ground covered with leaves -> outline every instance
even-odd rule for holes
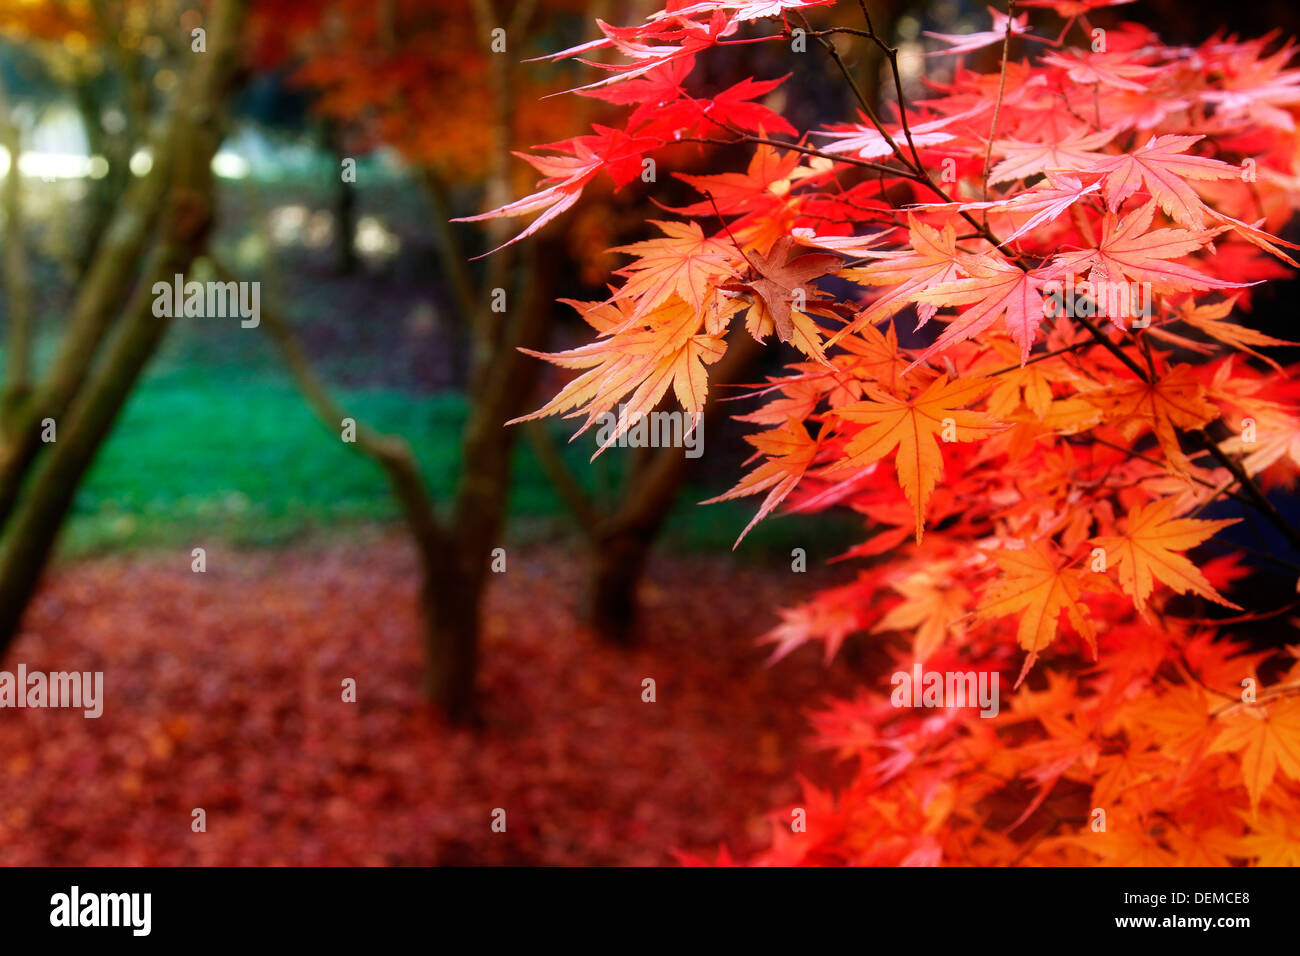
[[[104,671],[103,716],[85,720],[80,711],[17,709],[0,711],[0,863],[7,865],[190,865],[657,864],[674,862],[674,850],[711,852],[722,841],[741,853],[767,842],[770,808],[795,801],[798,769],[827,773],[826,757],[807,751],[805,710],[853,679],[843,661],[828,671],[810,647],[768,669],[754,639],[773,625],[792,572],[743,568],[725,559],[658,559],[645,586],[645,635],[638,649],[605,646],[578,623],[584,568],[576,550],[551,547],[512,552],[489,597],[484,645],[485,726],[478,734],[446,727],[422,700],[423,665],[414,555],[400,535],[376,534],[359,543],[263,552],[209,551],[207,573],[192,573],[188,554],[77,562],[52,572],[4,669]],[[506,809],[507,832],[491,832],[493,809]],[[341,701],[344,679],[356,679],[357,703]],[[645,677],[656,679],[657,702],[641,701]],[[190,828],[196,807],[206,812],[206,833]]]

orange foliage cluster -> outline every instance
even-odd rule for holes
[[[1061,42],[1038,46],[1027,18],[1000,19],[988,33],[943,40],[957,51],[1011,41],[1035,54],[986,75],[957,67],[953,79],[891,119],[870,115],[797,138],[747,90],[689,96],[682,83],[697,59],[731,43],[844,44],[844,35],[809,35],[804,11],[834,0],[675,1],[637,27],[601,26],[602,38],[557,56],[608,50],[622,58],[586,90],[632,108],[622,127],[604,126],[526,157],[544,176],[537,193],[484,216],[539,214],[521,238],[563,213],[601,173],[621,184],[638,175],[645,159],[687,138],[754,144],[746,171],[682,177],[706,197],[655,226],[663,235],[621,250],[632,258],[608,301],[573,304],[597,333],[591,344],[546,358],[579,374],[537,414],[570,413],[586,428],[623,403],[620,432],[671,392],[688,413],[702,410],[713,365],[736,335],[775,336],[800,352],[799,360],[757,392],[755,466],[726,497],[763,493],[759,518],[781,505],[805,512],[839,505],[864,517],[873,534],[848,556],[865,562],[856,580],[787,611],[772,635],[779,656],[818,640],[829,657],[852,634],[891,635],[898,671],[998,674],[1006,691],[997,717],[970,706],[902,707],[889,677],[817,715],[817,739],[857,762],[853,782],[835,794],[807,787],[805,832],[779,813],[764,863],[1204,864],[1300,862],[1300,665],[1293,654],[1251,653],[1233,634],[1234,622],[1206,618],[1244,571],[1234,557],[1206,560],[1195,550],[1229,522],[1198,517],[1213,501],[1234,495],[1284,529],[1258,489],[1293,481],[1300,463],[1300,389],[1262,349],[1284,344],[1249,325],[1252,286],[1297,266],[1277,235],[1300,200],[1296,115],[1300,86],[1291,45],[1214,38],[1195,48],[1172,48],[1137,24],[1095,33],[1085,17],[1109,0],[1064,5],[1073,19]],[[897,323],[908,309],[943,331],[918,349],[900,347]],[[855,3],[833,22],[869,31]]]

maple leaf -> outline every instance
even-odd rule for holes
[[[803,9],[832,4],[837,0],[701,0],[701,2],[686,5],[676,9],[664,10],[652,15],[649,19],[653,20],[668,17],[692,16],[701,13],[720,11],[733,11],[732,21],[739,23],[764,18],[782,16],[786,11]],[[670,3],[670,8],[675,5]]]
[[[816,327],[801,310],[792,306],[813,300],[811,281],[836,270],[843,264],[838,256],[822,253],[811,253],[789,257],[796,240],[787,236],[781,238],[765,256],[753,250],[748,254],[757,276],[725,287],[738,287],[752,292],[757,298],[755,305],[756,317],[751,314],[750,329],[758,339],[767,319],[782,342],[792,342],[805,353],[821,361],[825,361]]]
[[[577,201],[586,185],[601,171],[605,171],[620,185],[626,184],[640,172],[642,156],[646,150],[660,145],[658,140],[628,136],[626,132],[593,124],[594,134],[534,148],[565,152],[569,155],[534,155],[514,153],[538,169],[551,184],[532,195],[478,215],[454,218],[452,222],[473,222],[499,218],[511,218],[542,212],[521,233],[484,255],[489,255],[535,233]]]
[[[1172,759],[1184,764],[1190,764],[1200,757],[1217,731],[1211,717],[1211,706],[1203,689],[1197,685],[1185,686],[1174,685],[1153,697],[1145,698],[1138,702],[1131,720],[1156,733],[1166,754]]]
[[[684,15],[674,14],[675,20],[669,23],[648,23],[637,27],[625,28],[613,27],[600,19],[596,21],[606,37],[569,48],[543,58],[555,60],[611,46],[633,62],[624,64],[611,64],[579,59],[585,64],[612,73],[609,77],[576,88],[569,92],[580,92],[626,82],[656,70],[680,58],[690,57],[709,48],[738,29],[739,21],[729,19],[718,10],[707,22],[686,19]]]
[[[895,467],[900,485],[913,508],[916,542],[921,542],[927,505],[944,466],[937,436],[946,431],[953,441],[971,441],[1003,426],[989,420],[984,413],[962,409],[983,396],[992,384],[985,379],[958,379],[949,381],[946,375],[941,375],[917,397],[903,400],[869,385],[865,387],[872,400],[852,404],[836,410],[835,415],[843,420],[863,424],[864,428],[850,439],[845,449],[845,458],[834,466],[834,470],[866,467],[897,449]]]
[[[1159,75],[1160,71],[1157,67],[1132,62],[1129,53],[1076,53],[1069,55],[1048,54],[1042,58],[1044,63],[1064,69],[1071,80],[1082,85],[1102,84],[1116,88],[1141,93],[1146,91],[1147,85],[1136,80],[1149,80]]]
[[[1244,851],[1243,855],[1254,858],[1256,865],[1263,867],[1300,867],[1300,808],[1294,800],[1283,798],[1273,801],[1281,805],[1262,808],[1248,816],[1245,811],[1238,811],[1238,815],[1251,827],[1252,832],[1242,837],[1239,842]]]
[[[651,220],[666,236],[610,249],[638,257],[636,261],[617,271],[628,278],[615,298],[632,297],[638,305],[629,320],[636,320],[674,294],[702,314],[717,278],[739,274],[727,263],[737,252],[731,243],[705,237],[700,226],[694,222],[668,222]]]
[[[1278,769],[1291,780],[1300,781],[1300,700],[1293,697],[1270,703],[1266,706],[1241,707],[1220,717],[1221,729],[1209,748],[1210,753],[1237,752],[1241,759],[1241,774],[1254,811],[1258,809],[1263,794],[1267,791]]]
[[[950,204],[934,204],[928,208],[941,208],[945,206],[962,210],[985,210],[1017,217],[1030,214],[1020,226],[998,243],[999,247],[1004,246],[1036,228],[1054,220],[1085,196],[1100,189],[1100,179],[1086,186],[1079,178],[1062,172],[1050,170],[1045,173],[1045,181],[1027,191],[999,200]]]
[[[1154,292],[1238,288],[1248,284],[1216,279],[1186,265],[1168,260],[1184,257],[1206,245],[1215,233],[1174,228],[1150,229],[1155,213],[1154,200],[1120,219],[1110,212],[1104,218],[1102,239],[1096,248],[1059,254],[1043,272],[1050,277],[1090,270],[1089,281],[1101,285],[1127,280],[1150,283]],[[1117,316],[1110,317],[1122,328]]]
[[[695,55],[683,55],[646,73],[644,77],[625,81],[617,86],[598,89],[579,90],[579,95],[598,99],[615,104],[641,104],[647,106],[661,106],[677,100],[683,93],[682,85],[694,67]]]
[[[631,392],[631,396],[620,406],[615,429],[592,457],[599,455],[655,406],[671,386],[683,408],[697,421],[704,411],[708,382],[705,366],[714,363],[725,353],[726,341],[720,334],[699,334],[702,316],[675,294],[653,310],[636,328],[620,328],[591,344],[559,353],[549,354],[526,349],[520,351],[565,367],[588,369],[568,384],[556,397],[535,412],[506,422],[512,424],[574,409],[571,416],[586,414],[588,419],[573,437],[580,435]]]
[[[994,361],[990,366],[997,368],[1000,373],[995,376],[996,385],[989,397],[988,413],[995,419],[1007,422],[1022,402],[1041,422],[1050,411],[1053,397],[1050,378],[1041,368],[1041,363],[1026,365],[1007,371],[1002,371],[1002,367],[1019,362],[1019,351],[1013,343],[1005,339],[994,339],[991,343]]]
[[[1115,423],[1127,437],[1133,438],[1145,428],[1154,434],[1171,465],[1181,472],[1191,471],[1191,464],[1181,449],[1177,429],[1199,429],[1219,416],[1218,408],[1206,400],[1206,390],[1190,366],[1180,364],[1153,381],[1137,380],[1120,383],[1099,392],[1085,395],[1082,400],[1098,408],[1108,421]]]
[[[796,137],[797,131],[781,116],[765,106],[749,101],[768,94],[787,78],[788,74],[784,77],[761,82],[748,77],[718,94],[703,105],[704,114],[709,121],[720,125],[769,134],[777,133]]]
[[[1186,180],[1190,179],[1205,180],[1238,178],[1242,172],[1238,168],[1218,160],[1185,154],[1202,136],[1161,135],[1152,137],[1146,145],[1132,152],[1101,161],[1091,167],[1091,171],[1104,173],[1104,194],[1111,212],[1117,211],[1121,203],[1141,187],[1145,187],[1164,212],[1182,225],[1197,230],[1204,229],[1204,214],[1207,208]]]
[[[957,35],[923,31],[923,35],[937,39],[950,45],[950,49],[929,51],[925,55],[945,55],[972,52],[997,43],[1002,43],[1008,34],[1023,36],[1029,39],[1041,39],[1029,33],[1027,16],[1011,18],[993,8],[987,8],[992,16],[992,28],[988,31]]]
[[[1144,613],[1157,579],[1179,593],[1193,593],[1219,604],[1239,610],[1239,606],[1225,599],[1216,591],[1198,568],[1180,552],[1199,545],[1219,530],[1236,523],[1241,519],[1207,520],[1174,517],[1178,498],[1168,497],[1130,510],[1124,535],[1097,537],[1093,542],[1107,554],[1107,566],[1116,569],[1120,586],[1124,592],[1132,597],[1136,608]]]
[[[1041,142],[1026,142],[1011,138],[993,141],[993,151],[1004,159],[990,170],[989,183],[993,185],[1028,177],[1047,170],[1071,170],[1086,169],[1107,157],[1105,153],[1096,151],[1111,141],[1119,131],[1114,129],[1097,132],[1082,129],[1061,140],[1051,139]]]
[[[1220,302],[1199,305],[1190,299],[1180,305],[1175,314],[1176,318],[1198,329],[1211,337],[1259,358],[1280,369],[1274,360],[1255,351],[1251,346],[1295,346],[1300,344],[1277,338],[1236,323],[1222,321],[1230,315],[1237,300],[1235,296]]]
[[[1099,590],[1095,575],[1072,568],[1056,558],[1040,542],[1032,542],[1023,550],[1004,550],[996,553],[993,558],[1006,576],[984,592],[979,605],[979,615],[986,617],[999,617],[1012,614],[1019,614],[1018,643],[1028,653],[1016,682],[1018,688],[1042,650],[1054,641],[1058,630],[1060,614],[1064,611],[1078,634],[1086,640],[1096,657],[1096,632],[1081,596],[1085,589]]]
[[[1263,220],[1258,221],[1252,225],[1241,221],[1209,207],[1208,212],[1212,218],[1231,228],[1235,234],[1293,267],[1300,268],[1300,263],[1282,251],[1278,246],[1285,246],[1292,249],[1300,249],[1298,245],[1278,238],[1258,228]]]
[[[699,176],[676,172],[676,177],[690,185],[701,193],[712,197],[712,202],[707,200],[675,211],[688,215],[702,215],[711,213],[715,202],[724,213],[739,209],[755,212],[755,203],[760,201],[764,204],[782,202],[790,187],[790,176],[799,164],[800,155],[793,151],[782,152],[766,144],[759,144],[744,174],[732,172]]]
[[[864,118],[863,123],[825,131],[812,131],[815,135],[837,140],[823,148],[823,152],[834,153],[849,153],[863,159],[875,159],[894,155],[894,149],[874,125],[868,125]],[[919,148],[946,142],[955,139],[955,134],[944,131],[943,127],[952,121],[950,116],[928,122],[909,126],[912,144]],[[907,146],[907,132],[901,126],[888,132],[895,143],[901,149]]]
[[[1246,473],[1253,476],[1287,457],[1293,463],[1300,466],[1300,417],[1266,408],[1255,414],[1259,437],[1257,441],[1247,442],[1239,435],[1235,435],[1220,445],[1224,451],[1233,454],[1246,453],[1241,463]]]
[[[810,466],[818,451],[819,443],[811,437],[801,421],[791,418],[782,426],[754,435],[746,435],[745,440],[757,448],[759,454],[766,456],[766,461],[746,476],[734,487],[723,494],[702,502],[708,504],[768,491],[759,511],[743,530],[733,546],[733,550],[755,525],[781,503],[798,484]]]
[[[895,286],[891,292],[879,296],[844,329],[831,338],[831,343],[838,341],[841,337],[878,322],[901,310],[923,290],[961,276],[954,225],[949,221],[939,230],[908,214],[910,250],[866,253],[882,260],[861,268],[843,269],[839,276],[866,286]],[[923,324],[935,315],[940,306],[932,303],[919,303],[918,308],[919,324]]]
[[[959,585],[953,586],[951,561],[940,563],[913,573],[891,585],[905,599],[884,615],[873,630],[879,632],[892,630],[915,631],[912,653],[915,660],[924,662],[942,645],[947,634],[966,615],[966,605],[970,598],[970,591]]]
[[[1041,272],[1028,272],[1003,257],[971,257],[961,260],[970,277],[939,284],[917,294],[917,300],[938,305],[974,305],[954,319],[937,339],[917,359],[918,363],[987,329],[1000,317],[1011,338],[1020,346],[1022,363],[1027,360],[1039,327],[1045,316],[1042,289],[1047,279]]]

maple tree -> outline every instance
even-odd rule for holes
[[[817,742],[853,761],[853,780],[836,792],[805,785],[806,830],[792,830],[789,812],[775,813],[772,843],[756,862],[792,864],[1275,864],[1300,862],[1300,651],[1252,650],[1238,629],[1263,609],[1227,616],[1232,585],[1250,573],[1238,553],[1208,559],[1198,548],[1235,520],[1199,517],[1218,502],[1235,501],[1300,551],[1300,537],[1264,490],[1296,479],[1300,408],[1289,372],[1259,350],[1287,343],[1250,327],[1252,288],[1297,266],[1279,235],[1300,199],[1295,118],[1300,86],[1290,43],[1214,37],[1195,47],[1171,47],[1136,23],[1093,31],[1088,14],[1117,0],[1045,3],[1067,21],[1059,37],[1035,32],[1033,13],[993,12],[989,31],[938,38],[940,55],[1001,48],[998,69],[976,73],[960,63],[922,99],[905,103],[896,52],[875,29],[866,0],[674,0],[636,26],[599,25],[601,37],[554,55],[560,59],[607,51],[602,77],[576,91],[630,107],[624,125],[603,125],[525,156],[543,177],[536,192],[473,219],[537,215],[506,246],[539,232],[574,206],[597,177],[628,183],[645,160],[684,142],[746,144],[754,150],[746,171],[680,177],[704,197],[655,225],[664,236],[622,248],[632,258],[607,301],[574,304],[597,334],[591,344],[542,358],[580,373],[534,416],[566,413],[587,428],[621,404],[619,434],[668,394],[694,416],[710,394],[710,370],[745,337],[793,350],[793,364],[754,390],[755,465],[724,498],[765,494],[758,514],[844,508],[864,518],[870,535],[843,558],[862,564],[855,580],[782,611],[774,657],[820,641],[829,659],[851,635],[880,635],[899,669],[1006,675],[1009,692],[991,720],[969,705],[920,712],[891,699],[888,674],[814,716]],[[857,97],[858,119],[800,133],[756,97],[686,92],[693,65],[721,49],[756,42],[827,53]],[[840,52],[849,41],[875,46],[893,75],[895,99],[886,109],[861,94]],[[914,349],[899,344],[913,312],[925,339]],[[1299,572],[1284,554],[1259,557]],[[772,88],[756,78],[741,93]]]

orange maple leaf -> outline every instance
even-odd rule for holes
[[[1193,563],[1179,552],[1199,545],[1221,528],[1237,523],[1241,519],[1207,520],[1173,517],[1179,500],[1175,497],[1167,497],[1130,511],[1125,535],[1097,537],[1093,542],[1114,558],[1108,563],[1117,569],[1119,583],[1124,592],[1131,596],[1137,609],[1144,613],[1156,580],[1163,582],[1179,593],[1194,593],[1214,602],[1239,610],[1239,606],[1222,597]]]
[[[954,224],[948,221],[941,230],[934,228],[908,215],[910,249],[899,251],[872,252],[867,254],[882,260],[864,267],[841,270],[841,277],[865,286],[895,286],[892,290],[879,296],[846,327],[831,339],[832,344],[848,334],[889,317],[913,301],[915,295],[933,285],[955,279],[961,275]],[[936,314],[939,305],[923,302],[917,305],[919,324],[923,325]]]
[[[714,291],[718,278],[738,275],[727,261],[737,254],[733,244],[705,237],[702,228],[695,222],[651,221],[665,233],[663,237],[614,248],[609,251],[637,256],[637,260],[617,271],[628,279],[616,294],[616,298],[632,297],[637,303],[631,319],[639,319],[674,293],[698,312],[703,312],[708,298]]]
[[[847,457],[832,467],[832,471],[870,465],[897,448],[896,473],[905,495],[913,507],[917,542],[921,542],[926,506],[944,466],[937,438],[942,434],[945,441],[970,441],[1002,427],[980,412],[962,409],[983,396],[992,384],[983,378],[949,380],[947,375],[940,375],[917,398],[900,399],[868,384],[864,389],[874,400],[847,405],[833,413],[843,420],[860,423],[866,426],[849,441],[845,450]]]
[[[743,478],[729,491],[700,503],[708,504],[768,491],[759,511],[740,534],[733,548],[740,543],[756,523],[772,511],[797,485],[812,462],[819,448],[819,442],[811,436],[801,421],[792,417],[783,426],[753,435],[746,435],[745,439],[767,457],[766,461]]]
[[[1156,437],[1170,464],[1182,472],[1190,471],[1190,463],[1181,450],[1177,428],[1194,429],[1201,428],[1219,416],[1219,410],[1205,398],[1206,390],[1189,365],[1177,365],[1163,376],[1153,381],[1135,380],[1112,386],[1104,391],[1084,396],[1085,400],[1099,409],[1107,420],[1117,425],[1126,438],[1132,439],[1148,427]]]
[[[1265,706],[1243,707],[1220,718],[1224,726],[1208,749],[1210,753],[1237,752],[1241,759],[1241,772],[1253,809],[1257,809],[1262,795],[1268,789],[1278,768],[1290,779],[1300,781],[1300,699],[1292,697]]]
[[[994,618],[1014,614],[1019,614],[1018,642],[1028,653],[1016,683],[1018,687],[1031,668],[1041,650],[1051,644],[1057,636],[1060,615],[1063,610],[1078,634],[1086,640],[1096,657],[1096,634],[1086,606],[1080,599],[1084,590],[1098,590],[1102,587],[1092,573],[1073,568],[1057,559],[1040,542],[1032,542],[1023,550],[1002,550],[993,557],[1006,576],[987,590],[980,603],[979,613],[984,618]]]

